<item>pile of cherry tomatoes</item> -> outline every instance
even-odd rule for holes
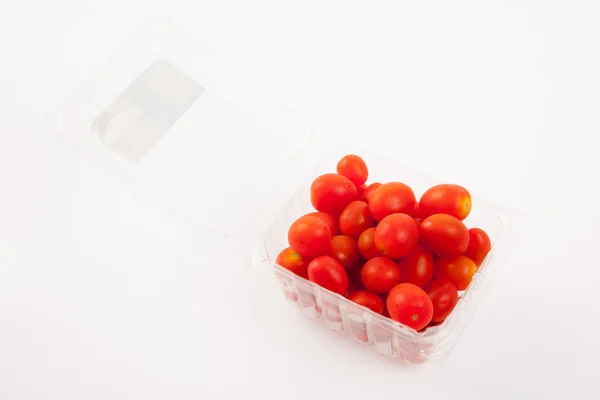
[[[469,215],[472,205],[471,197],[468,191],[459,185],[443,184],[431,187],[417,200],[412,189],[402,182],[374,183],[367,186],[368,170],[364,160],[355,155],[346,155],[338,162],[337,173],[324,174],[316,178],[311,185],[311,202],[317,211],[301,216],[289,227],[288,240],[290,246],[279,253],[276,263],[298,275],[373,311],[391,318],[418,331],[444,321],[458,303],[459,291],[464,291],[491,249],[490,239],[482,229],[466,227],[462,221]]]

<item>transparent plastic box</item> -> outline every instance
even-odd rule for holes
[[[416,171],[358,148],[320,149],[307,122],[250,78],[239,72],[210,48],[166,20],[154,20],[141,27],[80,90],[48,117],[47,125],[54,133],[87,159],[131,184],[136,189],[174,211],[198,228],[217,253],[228,248],[281,286],[284,296],[304,315],[373,348],[387,356],[410,363],[441,359],[448,353],[509,255],[519,236],[521,219],[517,213],[474,197],[473,210],[465,223],[486,229],[492,240],[493,248],[467,290],[461,294],[458,305],[445,322],[420,333],[375,313],[291,273],[275,264],[277,253],[287,246],[287,229],[298,216],[313,211],[309,198],[310,182],[320,174],[333,171],[340,157],[350,152],[360,154],[368,163],[370,175],[378,181],[401,181],[410,185],[418,196],[438,181]]]

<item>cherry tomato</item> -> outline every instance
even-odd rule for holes
[[[384,307],[384,303],[382,299],[376,294],[365,290],[361,290],[353,293],[348,299],[352,301],[371,310],[376,313],[382,314]]]
[[[335,293],[343,295],[347,292],[348,286],[348,277],[343,267],[334,258],[327,256],[318,256],[309,263],[308,268],[308,274],[309,280]]]
[[[325,174],[316,178],[311,185],[311,203],[317,210],[337,217],[343,211],[345,207],[353,201],[358,199],[358,193],[355,185],[347,178],[338,174]]]
[[[361,261],[361,255],[358,249],[357,241],[349,236],[341,235],[332,237],[330,243],[330,247],[325,251],[324,255],[327,255],[335,259],[347,270],[357,267]]]
[[[381,185],[373,192],[369,200],[369,206],[374,219],[380,221],[385,217],[394,213],[399,213],[410,214],[413,212],[416,199],[414,193],[410,187],[400,182],[392,182]]]
[[[469,231],[470,240],[467,248],[463,255],[468,257],[475,262],[476,266],[480,267],[488,253],[491,251],[491,242],[489,237],[482,229],[476,228],[470,228]]]
[[[410,251],[414,249],[418,242],[419,238],[418,226],[411,216],[404,214],[397,213],[389,215],[382,219],[376,228],[374,236],[375,247],[379,250],[380,253],[390,258],[397,258],[406,256]]]
[[[276,263],[286,269],[304,278],[308,278],[307,271],[307,265],[306,261],[300,254],[290,247],[288,247],[280,252],[276,259]]]
[[[363,193],[362,200],[368,203],[371,197],[374,192],[378,187],[382,186],[382,184],[378,182],[375,182],[366,187],[366,188]]]
[[[368,177],[368,170],[366,164],[363,159],[356,155],[351,154],[345,156],[338,162],[337,167],[337,173],[346,177],[352,181],[357,187],[365,183]]]
[[[470,258],[460,255],[462,256],[454,256],[442,257],[434,262],[434,279],[448,279],[452,281],[458,290],[466,290],[472,279],[477,269],[475,263]]]
[[[392,319],[418,331],[426,327],[431,321],[433,314],[433,305],[431,300],[425,291],[417,286],[409,283],[400,283],[393,288],[388,295],[386,303],[388,311]]]
[[[383,256],[375,246],[374,241],[374,235],[376,230],[375,226],[364,231],[360,236],[358,240],[358,247],[360,252],[365,259],[368,260],[373,258]]]
[[[302,216],[292,224],[288,232],[288,240],[291,247],[304,257],[313,257],[319,255],[328,249],[331,238],[331,234],[328,226],[322,219],[310,216]]]
[[[398,264],[401,272],[402,282],[411,283],[422,288],[424,288],[431,280],[433,276],[433,270],[434,266],[432,254],[427,251],[421,246],[417,245],[407,256],[398,260]]]
[[[350,236],[356,239],[358,239],[362,232],[374,225],[374,221],[367,203],[360,201],[352,201],[342,212],[339,219],[339,227],[342,234]]]
[[[433,313],[432,322],[440,322],[444,321],[454,308],[458,301],[458,292],[456,287],[452,281],[448,279],[439,279],[431,282],[425,289],[433,304]]]
[[[367,290],[377,293],[386,293],[399,283],[401,278],[399,266],[394,261],[384,257],[376,257],[366,262],[362,269],[361,278],[364,285]]]
[[[424,218],[434,214],[449,214],[463,221],[470,213],[472,205],[471,195],[464,187],[452,184],[440,184],[428,189],[422,196],[420,200],[420,209]]]
[[[332,236],[339,235],[338,220],[336,217],[322,212],[312,212],[305,215],[309,216],[313,216],[322,219],[328,226],[330,230]]]
[[[419,238],[421,243],[429,250],[441,256],[456,255],[460,255],[467,249],[469,242],[469,233],[465,225],[458,219],[452,216],[445,214],[435,214],[426,218],[421,224],[419,232]]]

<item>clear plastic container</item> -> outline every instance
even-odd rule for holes
[[[309,199],[309,183],[319,174],[333,171],[339,157],[350,152],[360,154],[368,163],[371,176],[380,181],[400,180],[410,185],[418,195],[437,182],[430,177],[360,149],[320,149],[307,122],[252,80],[239,72],[207,46],[166,20],[155,20],[143,25],[76,94],[47,118],[47,126],[58,136],[87,159],[130,183],[132,187],[168,207],[197,227],[216,253],[228,247],[253,266],[279,281],[285,297],[305,315],[376,349],[382,354],[412,363],[441,359],[448,353],[509,255],[519,236],[521,220],[518,214],[474,197],[474,206],[466,225],[484,228],[492,239],[493,249],[445,323],[420,333],[374,313],[293,274],[273,263],[278,252],[287,246],[287,230],[294,219],[312,210]]]

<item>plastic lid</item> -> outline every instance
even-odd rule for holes
[[[234,69],[207,46],[166,20],[147,23],[68,101],[49,117],[51,129],[84,156],[108,169],[115,169],[171,205],[186,218],[211,235],[230,240],[243,228],[246,220],[267,197],[313,138],[308,124],[250,79]]]

